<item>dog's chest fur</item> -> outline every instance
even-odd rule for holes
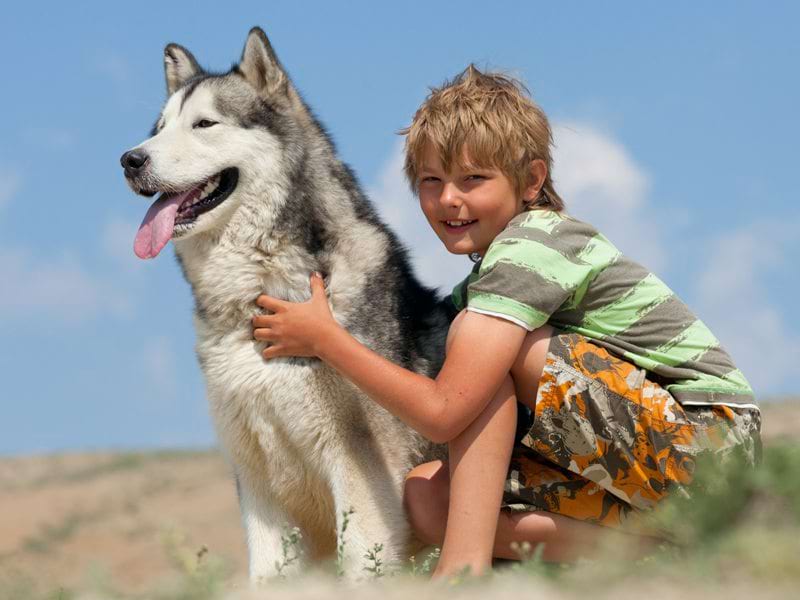
[[[254,302],[261,293],[292,301],[306,301],[309,296],[309,273],[319,267],[314,258],[297,246],[272,243],[269,251],[248,248],[246,252],[223,243],[213,245],[186,240],[191,243],[178,245],[180,258],[187,278],[192,286],[196,302],[195,323],[197,335],[196,349],[206,380],[210,406],[221,439],[235,463],[268,461],[277,469],[301,463],[318,467],[325,462],[326,448],[345,439],[352,440],[369,431],[377,408],[359,398],[360,392],[318,359],[283,358],[266,361],[260,356],[265,344],[252,339],[251,318],[262,310]],[[351,289],[338,287],[332,289],[334,315],[341,320],[346,319],[349,298],[358,297],[361,293],[353,279],[332,275],[331,281],[346,281]]]

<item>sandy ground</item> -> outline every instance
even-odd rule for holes
[[[0,459],[0,577],[27,577],[69,587],[83,587],[86,577],[111,579],[125,589],[139,589],[179,571],[183,560],[189,560],[204,547],[215,556],[223,559],[233,575],[243,574],[246,567],[246,552],[233,482],[221,457],[215,452],[174,452],[137,454],[76,454]]]
[[[246,552],[232,478],[220,455],[214,451],[177,451],[173,452],[120,454],[73,454],[0,458],[0,579],[46,581],[49,586],[81,587],[109,580],[130,592],[151,587],[153,583],[174,576],[197,561],[197,555],[224,562],[227,580],[245,577]],[[800,439],[800,398],[764,405],[763,436],[767,443],[782,436]]]

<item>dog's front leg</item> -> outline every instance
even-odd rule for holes
[[[361,459],[341,464],[334,479],[332,487],[337,514],[337,563],[346,578],[352,580],[369,576],[368,567],[375,568],[375,563],[364,555],[379,547],[378,556],[382,563],[382,570],[388,571],[398,566],[405,557],[410,536],[410,529],[402,505],[402,484],[384,470],[375,466],[383,464],[378,457],[361,457]]]
[[[245,528],[249,559],[249,577],[251,584],[257,585],[274,576],[288,574],[296,571],[302,560],[302,541],[284,547],[282,536],[286,536],[295,524],[291,520],[288,514],[275,496],[266,489],[264,485],[254,485],[252,479],[243,473],[237,473],[236,480],[243,526]]]

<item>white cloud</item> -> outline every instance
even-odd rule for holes
[[[3,292],[0,296],[0,322],[12,322],[16,319],[45,314],[50,322],[74,323],[96,316],[129,316],[132,311],[131,303],[125,296],[109,284],[91,275],[84,267],[75,255],[68,252],[44,259],[35,256],[27,247],[0,247],[0,279],[3,283]],[[16,194],[21,185],[21,177],[16,171],[0,168],[0,208]]]
[[[800,251],[800,243],[795,233],[800,227],[800,218],[784,220],[763,220],[718,237],[710,242],[707,261],[695,284],[699,315],[715,334],[751,383],[757,393],[768,394],[778,393],[796,384],[800,354],[800,334],[792,329],[784,314],[769,295],[764,278],[769,272],[784,267],[789,275],[796,273],[786,259],[790,254],[796,256]]]
[[[593,125],[579,122],[563,122],[553,127],[555,144],[553,174],[556,188],[564,199],[568,213],[595,226],[626,254],[656,272],[662,272],[666,262],[666,254],[657,221],[647,207],[648,175],[634,160],[622,144]]]
[[[3,283],[3,292],[0,296],[0,319],[10,321],[18,318],[46,314],[48,319],[54,322],[78,322],[97,315],[127,316],[131,311],[131,305],[125,297],[110,286],[90,275],[82,266],[75,256],[64,254],[56,258],[45,260],[34,258],[28,250],[0,248],[0,279]]]

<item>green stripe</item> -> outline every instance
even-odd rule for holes
[[[725,380],[750,389],[752,388],[742,372],[738,368],[728,373],[721,378]]]
[[[577,258],[594,266],[603,268],[616,260],[622,253],[608,241],[602,234],[598,234],[589,240],[585,247],[578,253]]]
[[[557,213],[553,211],[539,210],[528,211],[530,212],[521,225],[524,227],[540,229],[548,233],[552,233],[552,231],[556,226],[562,222],[562,217]]]
[[[707,380],[700,381],[692,380],[681,380],[680,383],[667,384],[663,387],[672,393],[677,393],[681,391],[692,392],[709,392],[752,395],[753,393],[749,387],[744,387],[731,384],[726,384],[722,380],[714,378],[710,378]]]
[[[627,351],[622,355],[638,366],[649,371],[654,371],[658,367],[664,365],[657,360],[631,352]]]
[[[539,327],[547,321],[548,315],[519,302],[499,295],[482,292],[475,292],[470,290],[468,293],[468,307],[473,307],[482,310],[499,313],[513,317],[526,324],[531,330]]]
[[[697,379],[685,382],[681,382],[681,385],[690,388],[694,388],[699,387],[713,389],[722,389],[751,390],[750,386],[739,369],[729,374],[727,374],[721,378],[702,372],[697,372]]]
[[[497,240],[492,244],[483,261],[480,270],[482,274],[496,263],[502,261],[533,271],[545,279],[559,285],[566,291],[572,290],[579,286],[586,278],[590,270],[589,265],[574,263],[561,253],[538,242],[521,239],[510,239],[508,240]]]
[[[752,394],[752,390],[746,381],[742,376],[741,381],[731,381],[696,371],[697,379],[691,380],[676,380],[680,383],[668,384],[664,387],[669,390],[705,391],[724,392],[748,393]],[[652,371],[659,367],[664,365],[664,363],[654,359],[631,352],[625,352],[624,357],[638,366],[647,370]]]
[[[698,319],[688,326],[684,331],[653,351],[658,354],[668,356],[670,362],[665,362],[672,367],[700,356],[712,347],[717,346],[719,342],[706,326]]]
[[[613,335],[627,328],[656,306],[673,295],[672,291],[651,272],[628,292],[612,303],[601,308],[585,313],[582,323],[591,325],[606,335]]]
[[[569,301],[568,308],[575,308],[580,304],[584,297],[590,284],[600,272],[604,271],[607,267],[616,261],[622,256],[621,252],[608,241],[602,234],[598,234],[590,239],[586,245],[577,255],[577,259],[584,261],[592,266],[590,274],[575,291]]]

